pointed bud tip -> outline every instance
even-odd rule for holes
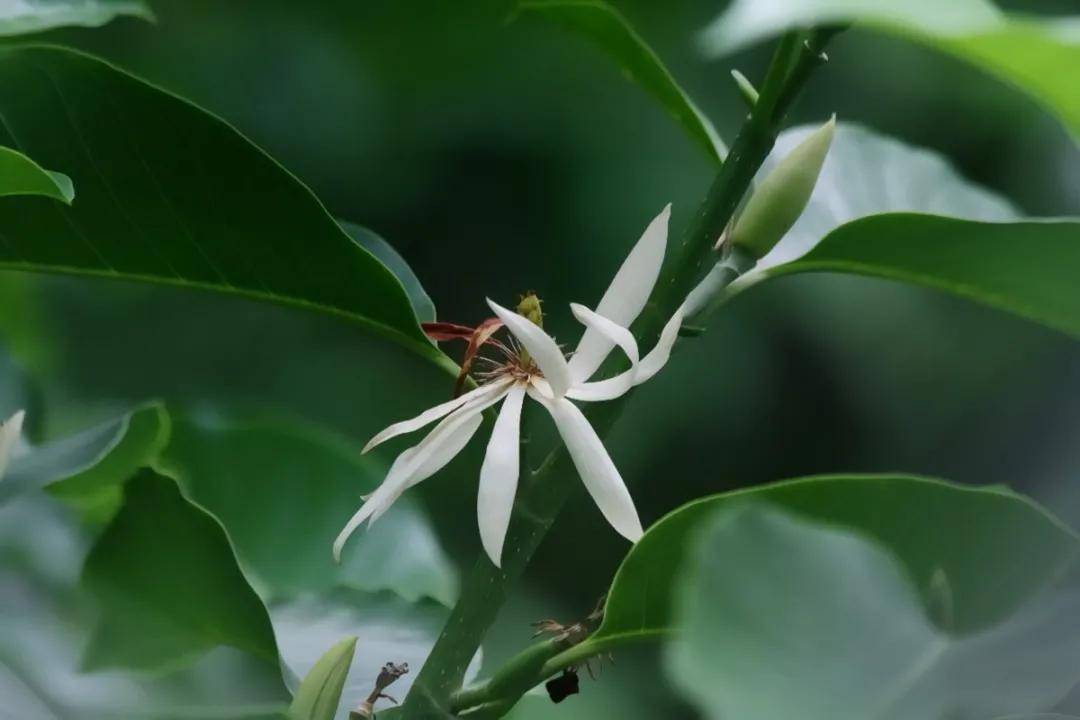
[[[735,224],[730,236],[730,242],[744,249],[757,260],[773,249],[799,218],[809,201],[835,135],[836,117],[834,113],[826,123],[812,132],[780,162],[770,174],[760,183],[747,203],[744,211]]]

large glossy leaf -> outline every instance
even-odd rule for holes
[[[776,266],[804,255],[831,231],[848,222],[865,216],[890,212],[913,212],[992,222],[1017,220],[1019,214],[1007,200],[965,179],[938,152],[910,145],[855,124],[839,123],[828,155],[808,204],[796,223],[776,247],[759,261],[754,272]],[[788,129],[781,134],[758,175],[759,179],[767,175],[818,126],[808,125]]]
[[[955,628],[965,631],[981,628],[1007,617],[1039,590],[1051,583],[1080,552],[1075,535],[1031,501],[1004,489],[964,487],[934,480],[900,476],[839,476],[802,479],[718,495],[688,504],[653,525],[624,559],[611,588],[602,625],[587,642],[599,646],[622,640],[669,634],[673,629],[672,590],[691,538],[716,511],[749,500],[768,502],[807,517],[862,532],[896,553],[912,582],[927,594],[934,574],[944,572],[952,589]]]
[[[765,3],[752,0],[736,0],[704,31],[703,42],[710,53],[717,55],[729,53],[746,45],[795,27],[853,21],[926,44],[973,64],[1026,92],[1059,117],[1076,138],[1080,138],[1080,99],[1075,90],[1075,78],[1080,69],[1080,36],[1075,18],[1031,19],[1005,17],[987,0],[960,0],[944,3],[933,0],[899,3],[882,0],[867,2],[848,0],[785,0]]]
[[[694,103],[679,85],[658,56],[618,10],[602,0],[538,0],[518,3],[518,14],[524,17],[537,16],[553,21],[591,41],[616,62],[626,77],[650,93],[702,149],[718,162],[726,155],[726,149],[711,122]]]
[[[266,419],[232,420],[216,416],[197,415],[177,418],[169,447],[163,453],[162,462],[183,487],[187,497],[214,515],[226,528],[248,578],[264,599],[323,591],[340,584],[367,591],[390,590],[411,601],[427,596],[449,605],[456,595],[456,576],[421,510],[407,498],[380,523],[355,537],[338,565],[333,562],[331,547],[337,533],[361,502],[361,496],[375,489],[387,469],[369,456],[361,456],[357,445],[325,429],[297,422]]]
[[[56,27],[70,25],[94,27],[102,25],[119,16],[131,16],[153,21],[154,15],[142,0],[5,0],[0,6],[0,36],[17,35],[43,31]]]
[[[0,146],[0,196],[35,195],[47,197],[69,204],[74,200],[74,190],[71,180],[63,174],[46,170],[25,155],[9,148]]]
[[[355,652],[356,638],[352,637],[339,642],[326,651],[307,674],[298,688],[288,714],[289,720],[333,720],[337,712],[345,683]]]
[[[66,49],[43,47],[0,50],[0,101],[5,117],[0,143],[19,147],[47,167],[63,167],[79,189],[79,198],[70,208],[39,198],[0,198],[0,226],[6,242],[0,248],[0,267],[152,282],[210,290],[316,310],[347,318],[440,364],[449,362],[423,335],[401,284],[376,258],[349,239],[306,187],[220,119],[100,61]]]
[[[893,279],[951,292],[1027,318],[1080,337],[1080,293],[1077,289],[1076,268],[1080,267],[1080,221],[1021,222],[994,224],[915,214],[886,214],[864,218],[837,228],[801,259],[769,270],[772,276],[809,272],[842,272]]]
[[[277,662],[277,648],[265,606],[251,589],[237,565],[224,530],[214,518],[182,498],[175,481],[146,468],[124,485],[124,505],[95,544],[86,562],[82,581],[98,599],[102,614],[86,652],[85,663],[88,668],[129,667],[144,669],[179,666],[221,645],[237,648],[273,664]]]
[[[714,516],[684,571],[677,616],[681,639],[670,646],[669,675],[709,718],[755,720],[795,716],[804,720],[941,720],[990,717],[1013,712],[1035,712],[1051,708],[1080,677],[1080,639],[1071,629],[1080,607],[1080,591],[1036,599],[999,624],[979,632],[955,635],[933,624],[904,567],[885,548],[852,531],[814,523],[757,503]],[[939,592],[948,593],[947,579],[940,581]],[[969,551],[995,552],[990,546]],[[987,577],[988,589],[998,579]]]
[[[93,538],[64,505],[40,493],[29,493],[18,501],[0,507],[0,691],[4,716],[24,720],[79,718],[83,720],[174,720],[279,719],[289,699],[278,667],[233,648],[215,649],[184,669],[154,673],[113,669],[85,672],[82,655],[96,620],[91,600],[78,585],[81,568]]]

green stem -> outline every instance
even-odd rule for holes
[[[452,699],[462,686],[465,670],[513,586],[527,565],[572,491],[579,486],[574,468],[560,445],[553,450],[539,468],[523,476],[506,541],[501,569],[494,567],[482,553],[464,584],[462,593],[402,707],[402,719],[445,718],[453,704],[461,708],[461,694],[455,704]],[[674,258],[662,276],[651,311],[642,318],[637,334],[640,341],[654,340],[668,317],[679,305],[717,257],[713,248],[760,166],[772,148],[783,118],[800,87],[804,82],[832,31],[813,31],[802,44],[798,34],[790,33],[781,40],[770,67],[758,101],[742,128]],[[619,416],[627,395],[619,400],[590,407],[588,417],[598,434],[603,436]]]

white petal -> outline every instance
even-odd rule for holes
[[[530,385],[541,394],[547,400],[555,399],[549,383],[544,378],[535,376],[530,378]]]
[[[585,401],[602,401],[614,399],[628,392],[635,384],[639,355],[637,344],[629,330],[616,324],[579,304],[571,304],[571,309],[578,320],[624,350],[631,362],[631,368],[611,378],[595,382],[576,383],[567,393],[565,397]]]
[[[417,445],[404,451],[396,458],[383,482],[368,498],[357,512],[352,516],[335,541],[333,546],[335,559],[339,561],[342,549],[349,536],[368,518],[373,522],[383,515],[407,489],[437,472],[462,450],[482,423],[482,413],[488,407],[498,402],[507,393],[511,380],[490,385],[496,390],[486,396],[475,396],[463,406],[444,419]]]
[[[386,428],[373,437],[365,446],[361,452],[366,453],[380,444],[394,437],[417,430],[447,415],[472,400],[492,393],[497,389],[491,385],[484,385],[454,399],[428,409],[414,418],[394,424]]]
[[[581,412],[573,403],[565,399],[551,401],[541,400],[550,413],[586,488],[604,516],[617,532],[633,542],[638,540],[643,532],[633,501],[618,471],[595,431]]]
[[[488,304],[509,330],[530,354],[550,384],[555,397],[563,396],[571,383],[569,368],[561,350],[552,338],[541,328],[522,316],[495,303],[489,299]]]
[[[582,383],[571,388],[566,397],[575,400],[587,402],[597,402],[613,400],[623,395],[635,386],[637,373],[633,368],[611,378],[600,381]]]
[[[520,419],[525,390],[524,385],[516,385],[508,394],[503,404],[489,441],[480,474],[477,508],[478,523],[483,547],[496,567],[500,567],[502,550],[511,515],[518,482],[520,465]]]
[[[663,329],[656,345],[640,362],[634,384],[640,384],[651,378],[665,366],[669,359],[671,352],[684,318],[683,308],[681,306],[673,315]]]
[[[632,365],[636,365],[639,358],[638,346],[631,332],[626,328],[578,303],[571,303],[571,310],[575,317],[589,329],[598,332],[606,339],[622,349],[630,360]]]
[[[22,427],[25,415],[24,411],[20,410],[0,425],[0,479],[2,479],[9,463],[16,444],[21,437]]]
[[[650,379],[662,369],[668,361],[684,317],[684,310],[679,308],[662,330],[660,338],[654,348],[632,368],[612,378],[601,381],[577,384],[566,394],[567,398],[582,401],[607,401],[623,395],[633,387]]]
[[[671,207],[670,203],[649,225],[622,265],[596,308],[598,314],[623,327],[629,327],[645,306],[659,276],[666,248],[668,225]],[[580,382],[586,380],[594,374],[614,346],[613,342],[591,327],[586,330],[569,363],[574,379]]]
[[[459,422],[443,431],[438,438],[427,446],[422,455],[420,445],[415,448],[416,452],[409,460],[409,464],[407,481],[395,485],[393,495],[385,505],[377,509],[371,516],[371,523],[376,522],[405,491],[435,474],[444,467],[461,452],[475,434],[483,420],[481,409],[467,415]]]

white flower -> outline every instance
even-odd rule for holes
[[[2,479],[9,463],[16,444],[20,438],[25,413],[22,411],[18,411],[6,421],[0,424],[0,479]]]
[[[573,400],[588,402],[614,399],[655,375],[666,364],[683,318],[681,308],[667,323],[656,346],[642,358],[628,328],[645,306],[659,275],[666,247],[670,204],[652,221],[618,271],[595,311],[572,303],[572,314],[587,327],[569,362],[553,338],[528,319],[489,300],[489,305],[525,352],[507,349],[507,362],[486,375],[481,387],[381,431],[364,447],[364,453],[392,438],[440,420],[421,442],[398,455],[383,482],[345,526],[333,545],[336,559],[347,539],[364,520],[377,520],[404,491],[439,471],[467,444],[482,423],[482,412],[502,401],[481,469],[477,507],[482,545],[494,564],[499,565],[519,479],[520,417],[526,395],[541,404],[551,416],[583,482],[607,521],[622,535],[635,542],[643,533],[634,503],[618,471],[597,434]],[[610,379],[589,381],[616,345],[627,355],[632,367]]]

